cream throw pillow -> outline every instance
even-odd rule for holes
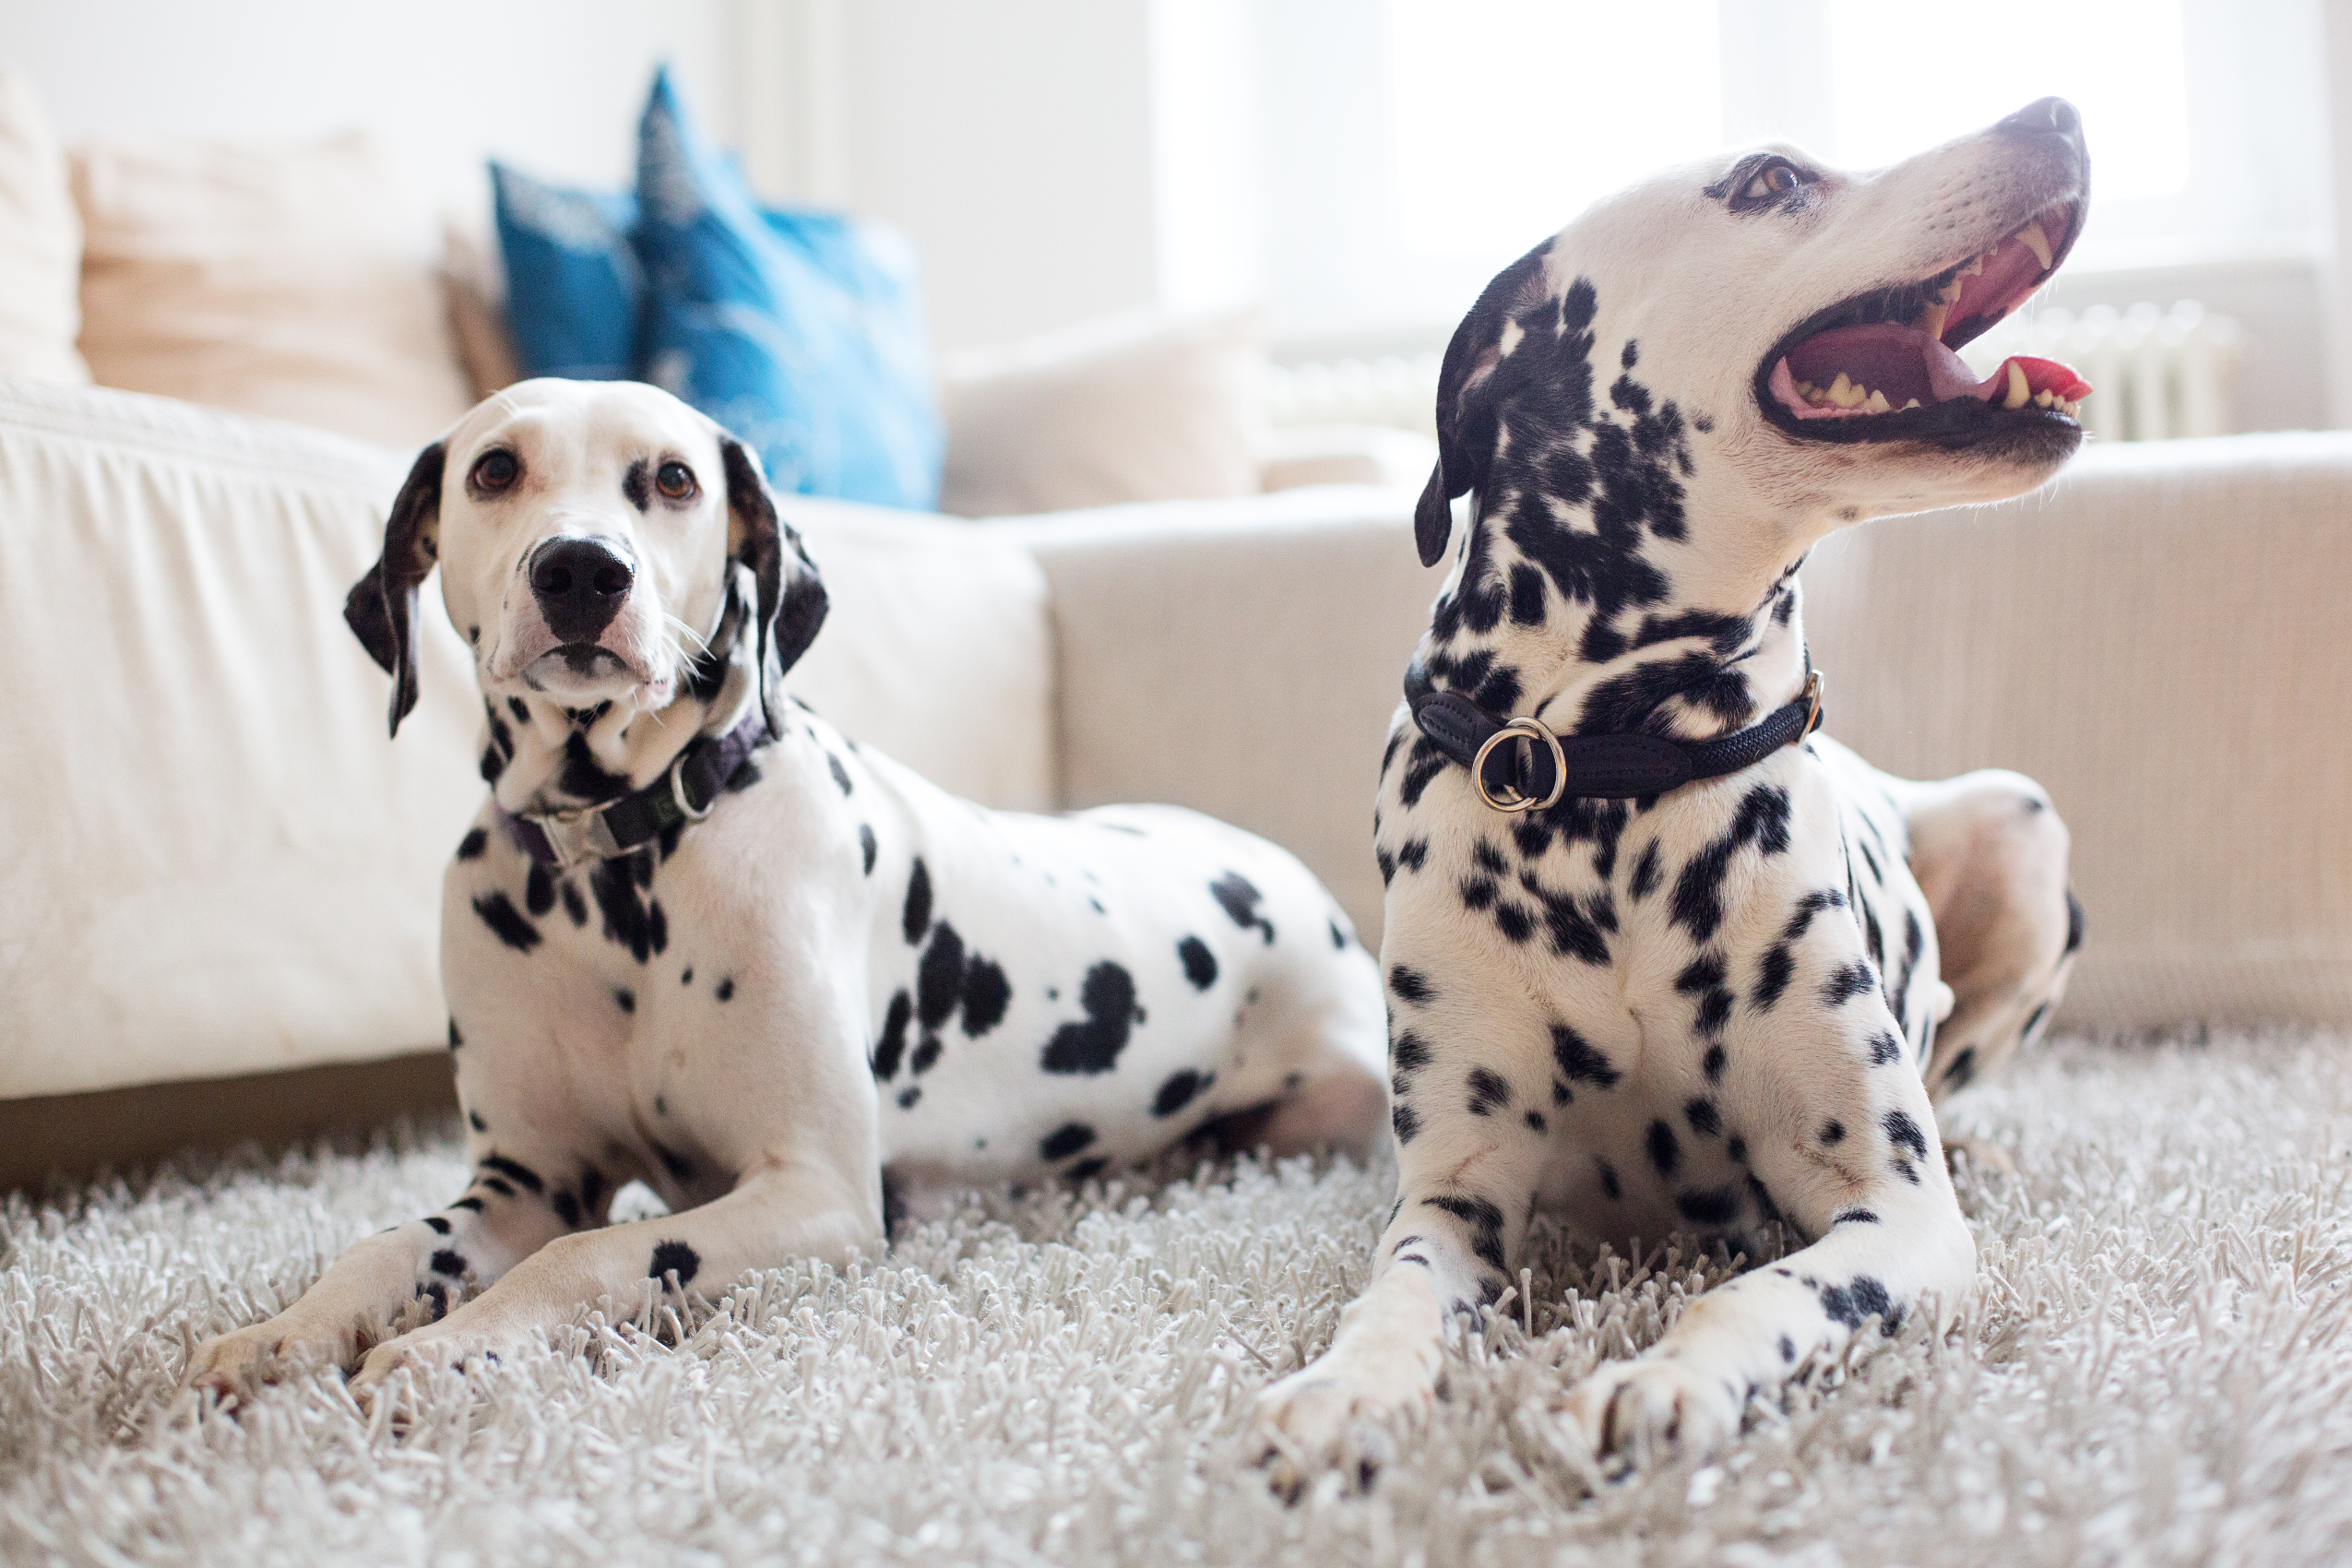
[[[1256,386],[1263,352],[1254,312],[1186,320],[1154,314],[1109,317],[1002,348],[952,355],[943,364],[947,445],[939,509],[951,515],[973,517],[1058,511],[1132,501],[1214,498],[1257,493],[1261,489]]]
[[[245,147],[154,137],[109,138],[89,144],[72,159],[74,191],[85,229],[81,349],[98,383],[310,424],[387,445],[421,445],[471,406],[430,250],[430,231],[373,140],[356,133],[299,146]]]
[[[89,383],[90,373],[75,345],[79,321],[80,226],[68,188],[65,160],[30,87],[21,77],[0,70],[0,375],[73,383]]]

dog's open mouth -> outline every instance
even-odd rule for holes
[[[2081,399],[2092,389],[2070,366],[2050,360],[2012,355],[1990,376],[1978,379],[1955,352],[2016,308],[2052,275],[2075,239],[2081,206],[2071,198],[2046,208],[1989,248],[1919,281],[1858,295],[1816,315],[1776,344],[1758,371],[1758,398],[1774,422],[1797,435],[1836,440],[1924,439],[1955,448],[2025,424],[2057,422],[2073,427]]]

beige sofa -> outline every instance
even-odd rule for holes
[[[371,559],[407,453],[153,397],[22,381],[0,383],[0,644],[8,743],[0,749],[0,1183],[244,1131],[287,1130],[446,1098],[434,953],[439,869],[477,802],[478,707],[455,636],[434,616],[420,709],[395,744],[385,736],[385,680],[341,626],[341,596]],[[2063,1024],[2123,1029],[2202,1019],[2352,1021],[2352,632],[2342,605],[2352,578],[2352,437],[2292,435],[2117,448],[2087,455],[2048,493],[2005,506],[1885,522],[1833,540],[1807,568],[1808,619],[1835,731],[1887,766],[1921,775],[2004,764],[2041,778],[2073,826],[2089,934]],[[980,801],[1026,809],[1150,797],[1200,806],[1289,844],[1326,879],[1370,938],[1380,927],[1367,815],[1382,735],[1437,577],[1414,562],[1408,487],[1328,485],[1215,502],[1150,504],[979,524],[801,500],[789,505],[834,590],[835,614],[798,675],[802,694],[849,730]]]

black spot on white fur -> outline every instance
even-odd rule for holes
[[[670,1240],[658,1242],[652,1253],[648,1273],[650,1278],[662,1279],[674,1273],[677,1284],[682,1287],[690,1284],[701,1267],[701,1259],[693,1247],[682,1241]]]
[[[1272,944],[1276,937],[1275,928],[1269,920],[1256,911],[1263,896],[1254,885],[1238,872],[1229,870],[1209,885],[1209,890],[1234,922],[1242,929],[1261,931],[1265,943]]]
[[[1184,1067],[1163,1081],[1153,1100],[1151,1111],[1155,1117],[1163,1118],[1173,1116],[1189,1105],[1214,1081],[1214,1074]]]
[[[507,947],[528,955],[543,939],[536,926],[518,910],[502,889],[472,900],[472,909],[487,928]]]
[[[919,856],[913,862],[902,910],[902,932],[909,944],[919,944],[930,927],[932,904],[932,893],[928,870]]]
[[[1080,1002],[1087,1016],[1083,1020],[1062,1025],[1042,1050],[1040,1065],[1046,1073],[1092,1075],[1111,1071],[1129,1040],[1133,1027],[1142,1019],[1132,975],[1117,962],[1104,959],[1089,968],[1081,986]]]
[[[1097,1135],[1093,1127],[1072,1121],[1063,1124],[1040,1141],[1039,1158],[1048,1162],[1058,1161],[1076,1154],[1095,1142]]]

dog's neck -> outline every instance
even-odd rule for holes
[[[1506,508],[1483,509],[1486,497],[1473,495],[1468,532],[1416,657],[1439,687],[1461,692],[1498,717],[1532,715],[1561,734],[1645,733],[1693,741],[1715,738],[1754,723],[1801,692],[1809,667],[1796,573],[1816,531],[1733,528],[1705,515],[1704,502],[1682,510],[1678,540],[1620,525],[1618,549],[1596,547],[1611,530],[1595,522],[1592,506],[1562,506],[1554,496],[1539,504],[1559,532],[1513,528]],[[1786,560],[1732,541],[1757,539],[1784,540]]]
[[[699,734],[723,735],[757,711],[760,698],[753,667],[753,638],[735,636],[685,667],[671,700],[658,707],[631,707],[612,701],[579,709],[542,695],[485,698],[487,732],[480,763],[499,807],[510,813],[559,811],[610,802],[656,782]]]

